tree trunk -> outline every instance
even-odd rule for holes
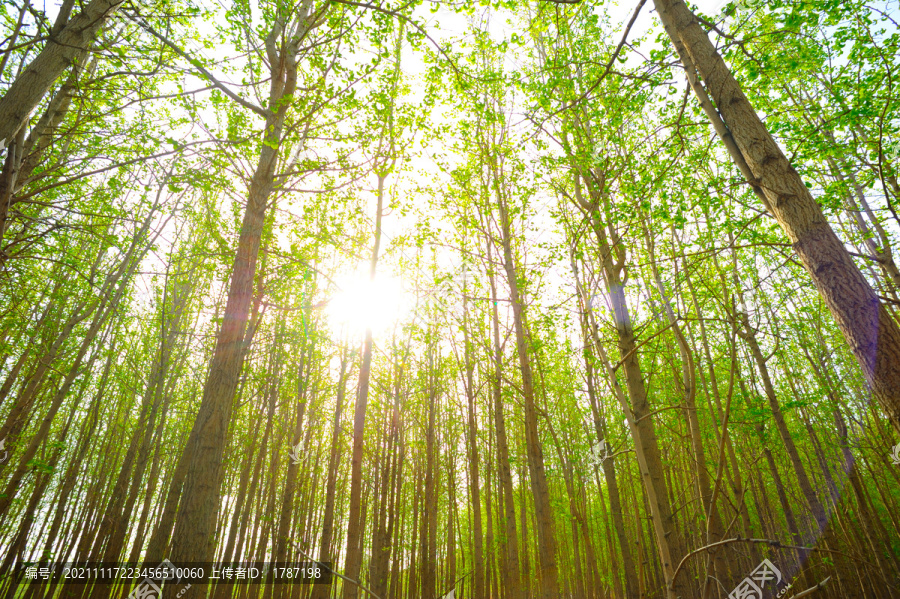
[[[373,345],[373,333],[371,328],[366,328],[354,416],[353,443],[351,463],[351,484],[347,536],[345,576],[358,583],[361,569],[361,544],[364,532],[364,524],[361,520],[362,466],[366,411],[369,392]],[[374,239],[370,262],[370,280],[374,281],[378,260],[378,256],[381,238],[381,227],[386,174],[379,174]],[[357,584],[344,582],[342,599],[356,599],[360,596]]]
[[[174,564],[211,561],[215,551],[215,521],[218,510],[223,455],[244,353],[244,335],[249,316],[257,261],[270,195],[273,188],[286,114],[297,82],[297,69],[295,59],[296,41],[285,42],[279,60],[271,65],[272,76],[269,100],[270,110],[266,119],[264,138],[256,168],[250,183],[248,198],[229,285],[224,317],[216,338],[216,343],[198,412],[184,453],[192,457],[185,468],[182,498],[178,505],[170,559]],[[164,599],[174,599],[178,589],[169,584],[163,591]],[[206,593],[206,584],[202,582],[193,587],[193,593]],[[277,38],[282,28],[277,24],[270,37]]]
[[[509,450],[502,397],[502,377],[503,355],[500,343],[498,305],[496,286],[493,267],[490,267],[489,276],[491,291],[491,313],[493,337],[493,363],[494,370],[492,380],[493,406],[497,440],[498,466],[498,475],[501,491],[500,495],[503,505],[506,555],[503,572],[504,588],[509,598],[513,599],[519,596],[521,577],[519,563],[519,554],[515,515],[515,501],[510,464]],[[486,240],[488,264],[493,264],[492,245],[491,240]]]
[[[473,592],[472,599],[485,599],[485,580],[481,493],[479,477],[479,459],[477,429],[475,410],[474,364],[471,353],[472,349],[469,336],[468,303],[465,288],[463,294],[463,328],[465,363],[464,382],[467,401],[467,429],[469,472],[472,522],[473,548]]]
[[[647,246],[653,281],[660,295],[664,312],[678,344],[682,370],[682,391],[684,399],[685,415],[690,434],[693,453],[693,469],[697,472],[696,483],[703,510],[703,521],[707,526],[706,533],[703,539],[706,545],[724,541],[724,526],[717,507],[713,502],[713,491],[706,465],[706,460],[696,403],[696,369],[692,350],[679,324],[657,267],[653,241],[644,219],[642,223],[643,231]],[[712,570],[712,575],[707,575],[703,583],[703,597],[711,597],[714,581],[724,579],[730,572],[722,549],[710,549]]]
[[[896,429],[900,433],[900,328],[881,303],[826,220],[820,208],[751,105],[737,82],[684,0],[654,0],[657,11],[691,78],[696,68],[716,106],[712,108],[694,85],[695,92],[744,175],[758,191],[768,210],[782,227],[829,309],[869,383],[872,394]]]
[[[91,0],[80,13],[67,22],[58,33],[52,33],[49,41],[40,53],[21,73],[7,90],[6,94],[0,99],[0,141],[6,146],[23,127],[31,114],[66,68],[77,62],[82,54],[87,50],[104,24],[123,4],[123,0]]]
[[[824,532],[828,520],[827,513],[809,479],[791,435],[788,429],[767,368],[766,361],[758,344],[755,333],[745,313],[741,313],[738,317],[744,330],[739,332],[740,336],[746,341],[759,371],[770,409],[778,432],[792,465],[800,487],[808,503],[819,530]]]
[[[334,522],[335,498],[337,492],[336,485],[340,456],[340,424],[345,393],[348,359],[346,346],[342,346],[340,373],[338,381],[336,402],[332,429],[331,448],[328,466],[327,482],[325,489],[325,502],[319,552],[319,561],[331,562]],[[313,585],[311,599],[326,599],[329,594],[330,588],[323,585]]]
[[[556,541],[542,446],[539,436],[529,345],[527,340],[524,303],[520,292],[515,264],[512,251],[512,241],[508,211],[504,199],[498,198],[502,234],[503,262],[506,271],[512,305],[517,350],[521,374],[524,405],[525,437],[528,458],[529,474],[535,506],[535,517],[537,521],[538,549],[540,560],[540,599],[557,599],[559,592]]]

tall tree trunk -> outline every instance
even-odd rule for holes
[[[825,509],[821,502],[806,473],[806,469],[801,460],[798,451],[785,421],[766,363],[766,359],[763,355],[756,338],[755,332],[750,324],[746,313],[741,313],[737,316],[741,321],[743,331],[739,330],[739,334],[746,342],[757,366],[775,425],[792,465],[800,487],[806,499],[819,530],[824,531],[827,525],[828,517]]]
[[[223,455],[244,353],[244,335],[249,316],[257,261],[270,195],[273,189],[286,115],[297,83],[296,40],[284,40],[280,55],[272,49],[269,104],[258,162],[251,181],[229,285],[224,317],[216,338],[216,342],[200,406],[184,453],[192,457],[185,467],[182,499],[178,505],[170,560],[175,564],[210,561],[215,553],[215,523],[219,505]],[[297,17],[303,29],[310,9],[310,3],[305,1]],[[272,46],[282,33],[284,27],[278,22],[268,36]],[[164,599],[174,599],[179,589],[167,584],[163,593]],[[205,593],[208,587],[203,581],[192,588],[193,593]]]
[[[627,418],[646,494],[668,598],[694,597],[695,590],[690,582],[688,572],[679,573],[679,577],[675,579],[675,570],[686,550],[683,537],[677,526],[669,497],[669,490],[664,477],[665,471],[650,408],[642,369],[639,360],[638,347],[625,298],[622,276],[625,267],[626,251],[621,239],[610,224],[609,236],[600,221],[599,212],[602,204],[608,214],[611,210],[604,197],[585,180],[591,193],[589,203],[581,193],[582,177],[575,171],[575,199],[581,209],[585,211],[598,243],[605,286],[610,300],[616,330],[621,366],[624,371],[626,387],[630,403],[626,400],[602,344],[595,341],[595,348],[606,368],[611,385]],[[590,312],[591,330],[596,331],[598,325]],[[589,301],[584,297],[583,302],[586,307]],[[600,336],[592,332],[595,340]]]
[[[522,380],[522,391],[524,403],[525,437],[530,479],[535,508],[535,517],[537,522],[538,552],[540,560],[540,599],[557,599],[559,588],[555,530],[546,475],[542,444],[539,436],[530,353],[526,329],[524,302],[519,288],[517,268],[514,261],[509,216],[505,200],[498,196],[503,256],[503,262],[510,290],[517,350]],[[498,195],[500,182],[495,180]]]
[[[284,481],[284,488],[276,532],[274,537],[275,545],[273,561],[288,561],[288,543],[291,532],[291,524],[294,512],[294,500],[296,492],[298,474],[303,471],[304,466],[292,457],[287,464],[287,471]],[[315,336],[307,339],[308,346],[305,359],[301,356],[301,360],[298,370],[298,377],[296,399],[296,411],[295,422],[291,437],[292,452],[306,453],[301,448],[304,420],[308,407],[310,399],[308,391],[311,385],[316,386],[313,377],[313,361],[315,357]],[[283,597],[282,591],[290,587],[273,588],[277,585],[270,585],[276,592],[276,596]],[[306,308],[307,321],[311,311],[309,303]],[[312,392],[313,398],[316,394],[315,387]]]
[[[479,477],[479,459],[477,429],[475,410],[474,364],[471,353],[472,351],[469,333],[468,306],[465,288],[463,294],[463,329],[465,362],[464,383],[467,401],[467,429],[469,473],[469,489],[471,500],[473,547],[473,599],[485,599],[485,579],[481,493]]]
[[[325,505],[322,520],[322,528],[319,551],[319,561],[331,562],[334,524],[335,498],[337,492],[336,485],[340,456],[340,423],[342,415],[346,384],[347,370],[349,360],[346,346],[342,346],[340,372],[338,380],[336,403],[333,421],[330,456],[328,464],[327,479],[325,490]],[[311,599],[326,599],[330,589],[323,585],[313,585]]]
[[[660,295],[664,312],[677,342],[681,360],[682,376],[682,390],[685,406],[685,415],[690,434],[693,453],[693,469],[697,472],[696,483],[704,514],[703,522],[707,525],[704,540],[706,544],[713,544],[724,540],[724,526],[717,507],[713,503],[713,491],[706,465],[706,460],[696,403],[696,369],[692,350],[683,332],[673,309],[658,269],[655,254],[654,242],[645,224],[646,220],[642,220],[643,231],[647,246],[653,281]],[[709,550],[713,575],[707,575],[703,583],[703,598],[710,597],[713,589],[714,580],[725,578],[729,572],[728,564],[724,557],[724,552],[716,547]]]
[[[361,570],[361,550],[364,533],[364,524],[361,520],[363,443],[364,439],[366,410],[368,401],[373,345],[373,332],[369,326],[365,333],[354,417],[352,457],[351,458],[351,485],[347,535],[345,576],[358,583]],[[386,172],[378,175],[377,197],[374,240],[370,261],[369,279],[374,281],[376,273],[381,237],[381,229]],[[357,599],[359,595],[358,584],[344,582],[342,599]]]
[[[505,556],[503,572],[503,587],[509,599],[519,597],[521,576],[520,571],[518,541],[516,529],[515,499],[513,487],[508,443],[502,397],[502,381],[503,353],[500,340],[497,290],[493,266],[489,266],[488,273],[491,291],[491,313],[493,344],[493,366],[492,387],[494,416],[497,440],[498,476],[502,506],[505,537]],[[493,265],[493,243],[487,238],[486,243],[488,264]]]
[[[701,104],[745,178],[752,184],[768,210],[782,227],[811,277],[859,364],[870,386],[872,394],[896,429],[900,433],[900,327],[883,306],[828,223],[821,209],[744,94],[730,70],[701,27],[698,20],[683,0],[653,0],[660,18],[679,55]],[[696,79],[697,73],[701,77],[715,106]]]
[[[58,31],[52,31],[50,40],[34,60],[27,66],[10,86],[0,101],[0,145],[8,146],[13,138],[24,126],[31,114],[66,68],[79,61],[80,57],[89,47],[100,30],[106,22],[123,4],[123,0],[91,0],[77,15],[70,20]]]
[[[439,358],[436,354],[436,343],[432,331],[432,338],[428,347],[428,371],[429,389],[426,409],[428,414],[425,435],[425,467],[422,527],[420,533],[420,551],[422,567],[422,582],[421,595],[423,599],[436,597],[436,556],[437,542],[436,538],[437,508],[437,484],[436,433],[435,428],[438,396],[438,379]]]
[[[171,319],[160,328],[166,332],[159,340],[160,346],[154,357],[137,422],[108,506],[101,530],[96,543],[100,544],[108,539],[102,561],[114,562],[118,561],[126,540],[127,530],[143,478],[152,439],[154,435],[157,414],[162,404],[170,365],[171,354],[181,327],[181,318],[184,313],[185,302],[190,294],[191,283],[180,285],[176,282],[173,292]],[[101,585],[92,592],[97,599],[105,598],[112,589],[111,585]]]

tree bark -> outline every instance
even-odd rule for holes
[[[0,100],[0,141],[9,146],[13,138],[24,126],[33,110],[38,106],[53,84],[67,68],[78,61],[80,56],[87,50],[104,24],[123,5],[123,0],[91,0],[80,13],[67,22],[57,34],[52,33],[46,45],[34,60],[23,70]]]
[[[503,354],[500,342],[497,290],[493,267],[492,241],[486,240],[489,269],[489,278],[491,290],[491,312],[493,339],[493,363],[494,370],[492,380],[493,406],[497,440],[498,466],[498,475],[501,491],[500,495],[503,506],[506,554],[503,574],[504,588],[509,598],[519,597],[521,576],[519,562],[519,554],[515,515],[515,501],[510,464],[509,449],[502,398],[502,378]]]
[[[660,18],[691,78],[694,68],[703,80],[725,127],[717,126],[717,130],[738,165],[744,160],[745,177],[761,194],[767,209],[782,227],[812,279],[858,362],[875,398],[896,430],[900,433],[900,327],[883,306],[828,223],[822,211],[751,105],[731,72],[683,0],[653,0]],[[737,155],[730,146],[736,146]]]
[[[211,561],[215,551],[215,523],[219,505],[223,455],[244,353],[244,337],[249,315],[261,239],[270,196],[273,189],[287,111],[297,83],[296,49],[300,39],[284,40],[280,54],[274,50],[274,43],[283,32],[283,26],[277,22],[266,41],[270,49],[271,74],[269,104],[259,159],[249,187],[248,201],[244,214],[230,281],[223,321],[217,334],[215,347],[198,412],[184,453],[192,457],[185,467],[183,490],[174,527],[171,560],[174,564]],[[307,28],[306,19],[309,15],[310,2],[305,2],[296,18],[299,22],[298,28]],[[179,589],[169,584],[163,591],[164,599],[174,599]],[[204,581],[193,586],[193,592],[202,594],[208,589]]]

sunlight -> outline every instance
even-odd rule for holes
[[[370,281],[367,268],[360,268],[355,272],[336,277],[335,282],[338,288],[333,294],[326,310],[329,326],[338,336],[347,331],[351,336],[363,336],[367,327],[371,327],[375,336],[387,332],[406,315],[410,307],[409,297],[404,292],[400,280],[383,273],[377,274],[375,281]]]

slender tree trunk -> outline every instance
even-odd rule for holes
[[[284,488],[275,537],[274,561],[287,561],[288,555],[288,541],[291,534],[291,524],[294,512],[294,501],[297,488],[297,482],[298,474],[303,471],[303,464],[298,462],[292,457],[287,464],[287,471],[284,481]],[[314,336],[308,340],[308,346],[306,356],[301,361],[298,371],[298,377],[296,399],[296,411],[295,422],[291,437],[291,445],[293,450],[305,454],[301,447],[304,420],[310,399],[308,391],[310,385],[316,386],[313,377],[313,361],[316,357]],[[278,597],[287,587],[273,588],[277,585],[270,585],[276,592]],[[306,309],[308,319],[310,312],[310,305]],[[315,396],[317,390],[313,389],[312,395]]]
[[[538,549],[540,560],[540,599],[556,599],[559,592],[556,540],[542,446],[539,436],[529,346],[526,333],[525,306],[520,292],[515,264],[512,251],[512,241],[508,211],[504,199],[498,198],[502,235],[503,259],[512,303],[516,345],[522,379],[522,388],[524,403],[525,439],[528,458],[529,474],[535,505],[535,517],[537,521]],[[495,181],[499,191],[499,181]]]
[[[519,552],[515,516],[515,501],[510,464],[509,449],[502,397],[502,378],[503,356],[500,342],[498,304],[496,285],[493,266],[489,266],[489,278],[491,290],[491,312],[493,339],[493,370],[492,385],[494,415],[497,439],[498,465],[498,477],[501,489],[500,495],[503,506],[506,556],[503,572],[504,586],[508,597],[513,599],[519,596],[521,576],[519,564]],[[490,240],[486,240],[488,264],[493,265],[493,245]]]
[[[639,361],[638,348],[625,298],[622,276],[626,254],[622,241],[612,228],[609,236],[599,220],[599,211],[603,198],[596,190],[592,191],[590,203],[581,194],[581,177],[576,173],[575,180],[576,200],[581,208],[587,212],[602,256],[601,261],[606,289],[609,296],[616,329],[621,367],[624,371],[630,405],[621,389],[614,370],[601,343],[594,344],[598,354],[605,366],[611,384],[628,421],[647,499],[668,597],[693,597],[695,592],[688,572],[680,573],[678,579],[674,577],[676,567],[686,551],[683,538],[677,526],[669,497],[669,490],[664,477],[664,470],[641,366]],[[592,320],[591,325],[593,339],[598,338],[596,321]],[[588,306],[588,299],[584,296],[583,305]],[[614,261],[613,246],[616,250]]]
[[[437,482],[436,435],[435,431],[437,404],[439,395],[437,387],[438,379],[439,358],[436,354],[436,341],[431,341],[428,350],[428,369],[429,391],[426,409],[428,416],[425,434],[425,468],[422,527],[420,533],[420,551],[422,566],[422,587],[421,592],[423,599],[436,598],[436,558],[437,542],[436,537],[437,507]]]
[[[706,460],[696,403],[696,369],[692,350],[680,326],[659,273],[655,256],[653,240],[645,224],[642,224],[654,283],[660,295],[663,309],[677,342],[681,360],[682,376],[682,390],[685,406],[685,414],[690,434],[693,453],[693,470],[697,472],[696,483],[704,514],[704,521],[707,525],[704,538],[705,544],[712,544],[724,540],[724,526],[717,507],[712,503],[713,491],[706,465]],[[713,589],[714,580],[725,578],[730,572],[722,550],[710,549],[711,563],[713,567],[713,576],[707,575],[703,583],[703,598],[710,597]]]
[[[808,503],[819,530],[824,531],[827,525],[827,513],[809,479],[792,437],[788,429],[772,382],[770,378],[766,362],[755,336],[755,332],[751,326],[745,313],[741,313],[739,317],[744,330],[738,332],[747,343],[758,369],[777,430],[793,467],[800,487]]]
[[[351,464],[351,485],[347,535],[345,576],[358,583],[361,570],[361,545],[364,534],[364,524],[361,520],[363,443],[364,439],[366,410],[368,401],[373,345],[373,333],[371,328],[367,328],[363,348],[362,361],[360,366],[358,390],[355,407]],[[378,174],[378,182],[374,242],[370,262],[370,281],[375,279],[381,236],[381,227],[386,174]],[[342,599],[356,599],[360,596],[357,584],[344,582]]]
[[[347,374],[348,358],[346,346],[342,346],[340,373],[338,381],[336,402],[332,429],[331,448],[328,466],[327,482],[325,489],[325,506],[322,521],[322,528],[319,551],[319,559],[326,562],[331,561],[333,537],[336,485],[340,456],[340,422],[342,416]],[[311,599],[326,599],[330,589],[323,585],[313,585]]]
[[[481,493],[479,475],[479,459],[477,429],[475,411],[474,364],[471,354],[472,349],[469,336],[468,305],[464,288],[463,299],[463,327],[465,363],[464,382],[467,401],[467,429],[469,473],[472,521],[473,549],[473,599],[485,599],[485,581]]]

